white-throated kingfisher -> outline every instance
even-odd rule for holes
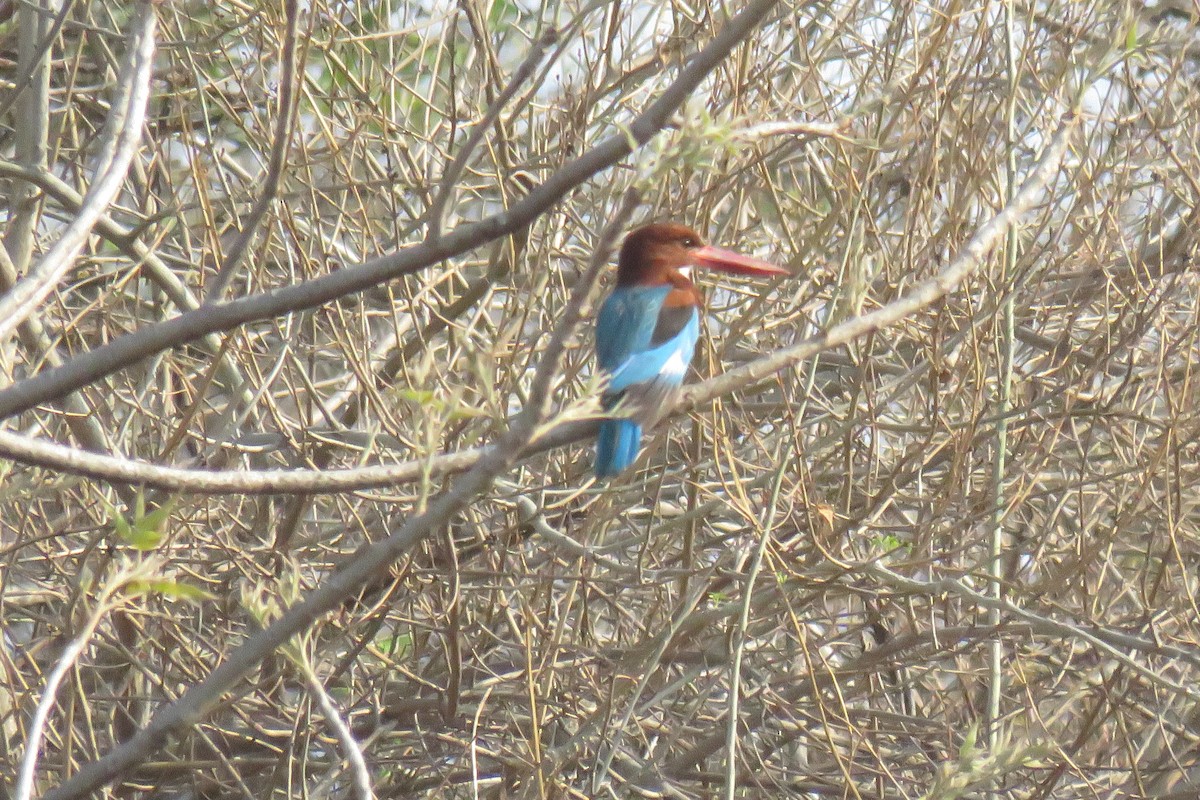
[[[601,403],[605,409],[618,408],[619,418],[607,419],[601,424],[596,450],[595,473],[599,478],[612,477],[631,466],[639,452],[643,427],[651,425],[670,407],[690,365],[698,339],[702,295],[689,277],[693,266],[739,274],[765,276],[789,274],[787,270],[761,260],[704,244],[696,232],[681,224],[655,223],[638,228],[627,235],[619,254],[617,285],[600,308],[596,325],[596,348],[599,367],[610,375]]]

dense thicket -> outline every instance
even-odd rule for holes
[[[164,797],[363,797],[463,797],[712,796],[951,797],[986,791],[1013,798],[1190,797],[1200,714],[1196,568],[1200,554],[1200,394],[1195,222],[1200,190],[1200,21],[1190,4],[789,2],[751,4],[460,2],[67,4],[10,4],[3,40],[0,347],[3,480],[0,490],[0,774],[11,797],[31,745],[40,753],[32,787],[62,799],[101,783]],[[586,283],[603,230],[672,218],[795,271],[774,283],[704,279],[709,304],[691,393],[628,476],[597,486],[589,470],[596,387],[587,317],[612,275]],[[845,338],[811,358],[802,343],[841,324]],[[854,322],[871,312],[899,318],[885,327]]]

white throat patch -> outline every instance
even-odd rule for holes
[[[681,267],[676,270],[680,274],[686,279],[690,280],[692,276],[692,266],[690,265]]]

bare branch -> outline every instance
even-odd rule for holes
[[[614,165],[631,152],[633,144],[643,145],[657,133],[711,71],[761,22],[779,0],[755,0],[733,19],[682,69],[678,78],[628,126],[627,132],[614,135],[565,166],[510,209],[473,224],[462,225],[435,242],[426,242],[307,282],[209,306],[145,328],[79,355],[59,368],[44,372],[0,391],[0,420],[78,389],[146,357],[215,332],[229,330],[246,323],[314,307],[442,262],[525,227],[559,200],[595,174]]]
[[[752,796],[970,794],[1179,797],[1196,786],[1185,755],[1200,737],[1194,690],[1200,671],[1200,437],[1197,308],[1200,139],[1200,29],[1175,0],[1112,22],[1095,3],[988,1],[959,15],[924,7],[778,5],[655,127],[624,133],[697,64],[702,49],[739,10],[684,3],[435,3],[301,5],[291,110],[279,109],[285,18],[245,3],[160,5],[152,97],[132,166],[72,265],[0,352],[5,382],[38,388],[0,433],[0,588],[6,647],[0,647],[0,775],[32,775],[33,794],[117,766],[123,783],[179,794],[200,783],[237,795],[503,796],[709,796],[718,784]],[[791,266],[792,278],[768,285],[699,274],[702,336],[676,420],[651,431],[636,469],[600,484],[589,475],[602,377],[579,316],[601,233],[630,184],[644,192],[635,219],[688,222],[717,243]],[[0,1],[20,63],[0,92],[29,83],[2,123],[17,137],[0,174],[8,260],[0,249],[0,297],[58,240],[95,184],[136,6],[75,2],[48,40],[60,0]],[[149,566],[66,669],[52,670],[129,563]],[[201,314],[189,315],[234,242],[253,227],[229,288]],[[92,363],[102,376],[45,403],[43,375]],[[185,340],[180,324],[216,330],[171,351],[145,344]],[[1013,196],[1041,181],[1044,187],[1022,215]],[[276,188],[262,185],[281,152],[286,163]],[[288,627],[301,631],[259,662]]]
[[[458,189],[458,183],[471,156],[504,109],[516,94],[530,79],[543,60],[546,52],[556,41],[557,33],[552,27],[536,39],[525,59],[518,67],[504,89],[489,107],[482,118],[472,128],[466,140],[438,183],[440,189],[428,213],[427,241],[436,241],[440,238],[448,203]]]
[[[264,629],[230,653],[223,663],[172,703],[158,710],[147,726],[99,760],[82,768],[73,778],[42,796],[44,800],[64,800],[83,796],[108,783],[152,753],[166,746],[171,737],[190,727],[249,671],[294,635],[356,593],[421,540],[446,524],[454,514],[466,507],[515,461],[522,448],[527,444],[548,411],[552,381],[559,368],[566,343],[579,323],[583,307],[619,234],[636,204],[636,195],[628,193],[618,213],[601,237],[592,263],[576,285],[568,305],[542,357],[530,389],[528,402],[497,446],[490,449],[453,487],[431,504],[428,512],[414,517],[384,541],[363,546],[305,598]]]
[[[297,57],[297,35],[300,13],[298,0],[286,0],[284,7],[286,22],[281,60],[281,70],[276,125],[266,172],[262,181],[263,190],[244,220],[242,229],[226,254],[224,261],[208,288],[206,303],[218,302],[231,281],[254,237],[263,218],[278,194],[285,161],[292,137],[297,104],[293,97],[296,89]]]
[[[797,364],[824,350],[841,345],[878,331],[938,302],[981,266],[989,252],[998,244],[1009,229],[1045,196],[1045,189],[1058,170],[1078,114],[1072,113],[1066,116],[1037,164],[1008,205],[979,229],[966,243],[958,254],[942,271],[898,300],[876,310],[834,326],[826,332],[684,391],[680,408],[688,409],[750,385],[770,375]]]
[[[163,467],[92,454],[0,431],[0,453],[15,460],[112,481],[135,482],[169,490],[211,493],[306,493],[335,492],[395,485],[424,475],[441,475],[470,468],[489,451],[483,447],[406,463],[339,470],[305,471],[220,472]],[[936,276],[898,300],[868,314],[845,321],[822,334],[703,383],[686,388],[674,415],[744,388],[826,350],[838,347],[892,325],[925,309],[949,293],[982,264],[987,255],[1013,225],[1042,199],[1067,147],[1075,117],[1071,116],[1063,122],[1037,165],[1008,206],[982,226],[963,247],[959,255]],[[523,446],[522,457],[593,436],[597,423],[570,422],[553,429]]]
[[[147,104],[149,100],[156,27],[155,4],[149,0],[141,0],[130,38],[123,78],[106,126],[106,146],[98,158],[94,181],[78,214],[43,258],[22,280],[0,299],[0,342],[5,341],[18,326],[54,288],[57,282],[70,267],[85,243],[93,227],[120,190],[139,143]]]

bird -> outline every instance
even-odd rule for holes
[[[630,467],[638,457],[643,430],[653,425],[673,403],[691,362],[698,341],[702,295],[691,279],[691,269],[697,267],[744,275],[765,276],[788,275],[789,271],[769,262],[705,244],[696,230],[678,223],[660,222],[638,227],[626,236],[618,256],[616,285],[601,306],[596,319],[595,336],[597,363],[608,379],[601,398],[602,407],[619,415],[600,422],[593,472],[602,479],[615,477]]]

